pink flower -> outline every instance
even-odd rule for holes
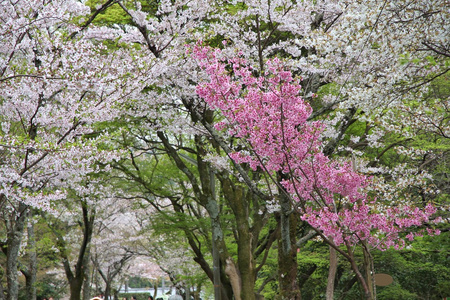
[[[219,49],[214,50],[197,44],[191,50],[200,67],[209,75],[209,81],[197,85],[197,94],[213,109],[219,109],[226,120],[215,124],[216,130],[227,130],[228,134],[245,140],[250,150],[228,154],[237,163],[247,163],[255,171],[258,167],[269,173],[280,172],[287,176],[280,183],[294,200],[304,202],[301,219],[321,231],[338,245],[347,241],[353,244],[363,240],[381,249],[392,247],[399,249],[404,247],[405,241],[398,235],[408,228],[423,225],[436,210],[432,205],[427,205],[424,210],[408,206],[388,208],[384,213],[375,209],[377,199],[368,199],[368,195],[362,192],[371,179],[353,170],[350,162],[339,163],[330,159],[321,152],[322,146],[319,137],[325,125],[318,121],[307,122],[313,108],[298,95],[301,88],[299,81],[293,78],[291,73],[285,69],[281,60],[277,58],[268,61],[264,76],[254,77],[246,61],[241,58],[224,59]],[[420,233],[409,233],[406,237],[410,241]],[[429,235],[438,232],[429,230]],[[232,72],[227,71],[227,67],[231,67]]]

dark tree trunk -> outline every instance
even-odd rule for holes
[[[375,292],[373,279],[372,272],[372,258],[370,253],[368,250],[368,246],[366,241],[364,241],[363,243],[362,241],[363,247],[363,256],[364,260],[363,263],[365,275],[364,277],[367,283],[369,293],[368,297],[366,294],[367,299],[375,299]]]
[[[203,161],[202,156],[204,150],[201,145],[201,137],[197,136],[195,138],[198,148],[199,153],[197,159],[197,165],[200,177],[200,183],[195,176],[180,157],[176,151],[169,142],[168,138],[161,132],[157,132],[158,137],[163,143],[168,155],[172,158],[177,166],[188,178],[193,187],[197,200],[207,211],[210,218],[212,231],[212,238],[218,251],[220,258],[220,266],[215,265],[215,270],[206,272],[211,277],[213,277],[213,282],[221,282],[216,287],[216,299],[225,300],[231,299],[232,295],[231,287],[222,267],[228,257],[228,252],[223,239],[223,232],[220,223],[220,209],[216,199],[215,190],[215,180],[214,175],[207,162]],[[206,270],[211,269],[204,264],[201,256],[197,256],[197,262],[202,262],[200,265]],[[190,243],[192,248],[194,243]],[[220,271],[220,281],[218,277]]]
[[[106,284],[104,294],[104,299],[109,299],[109,297],[111,294],[111,281],[107,283]]]
[[[92,211],[90,215],[89,214],[87,204],[84,200],[81,203],[82,208],[83,220],[83,239],[81,247],[78,256],[77,262],[75,268],[75,275],[71,271],[71,276],[68,276],[70,287],[70,300],[81,300],[81,293],[86,272],[88,272],[88,268],[90,253],[90,244],[92,237],[94,222],[95,215]]]
[[[49,226],[57,238],[57,245],[59,249],[63,264],[67,280],[68,280],[70,293],[70,300],[81,300],[83,285],[88,268],[90,256],[90,245],[92,237],[95,215],[94,210],[89,213],[86,201],[81,200],[82,216],[83,223],[82,224],[83,237],[74,270],[72,271],[70,264],[68,247],[60,231],[52,226]]]
[[[216,262],[212,271],[207,272],[209,278],[213,277],[216,293],[216,299],[226,300],[231,298],[228,282],[232,282],[234,297],[249,300],[254,299],[255,293],[256,268],[253,255],[253,251],[257,244],[259,231],[262,227],[260,223],[264,222],[263,218],[258,219],[257,212],[252,218],[256,224],[252,228],[249,223],[249,211],[254,208],[246,197],[251,197],[252,193],[259,195],[255,184],[249,178],[248,173],[242,169],[239,165],[235,165],[239,170],[249,188],[244,188],[232,181],[233,176],[225,170],[213,172],[208,162],[203,159],[209,152],[211,146],[219,152],[221,147],[225,152],[229,152],[228,146],[215,134],[211,124],[214,112],[208,110],[199,112],[189,99],[183,99],[183,103],[192,113],[191,117],[194,122],[201,122],[213,136],[213,140],[200,136],[195,136],[197,160],[193,162],[198,167],[198,177],[189,169],[179,155],[176,148],[172,146],[163,132],[156,132],[162,142],[168,155],[172,158],[179,169],[188,177],[197,200],[207,211],[211,220],[212,238],[218,250],[214,257]],[[214,188],[215,176],[221,181],[224,199],[230,206],[236,219],[236,242],[238,246],[238,256],[236,264],[228,253],[220,220],[220,208],[217,202]],[[218,266],[217,255],[220,259],[220,266]],[[229,191],[223,191],[227,185]],[[200,255],[197,262],[202,262]],[[206,266],[201,267],[208,270]],[[221,275],[219,280],[219,270]]]
[[[119,295],[119,289],[115,289],[113,293],[114,295],[114,300],[118,300],[119,298],[118,293]],[[155,296],[154,294],[153,299],[155,299],[156,295]],[[156,287],[155,289],[155,295],[156,293]]]
[[[87,300],[91,299],[90,287],[91,283],[91,270],[92,268],[88,265],[85,271],[85,277],[83,285],[82,294],[82,298],[83,300]]]
[[[214,259],[213,266],[213,281],[215,288],[215,300],[225,300],[232,299],[232,291],[231,282],[226,277],[223,266],[224,266],[228,255],[224,240],[223,241],[224,236],[220,222],[220,209],[215,198],[214,185],[211,181],[215,178],[210,177],[209,182],[211,187],[210,196],[207,196],[207,201],[205,206],[209,215],[211,221],[213,248]],[[208,171],[207,176],[209,176],[209,169]]]
[[[83,284],[83,280],[82,279],[78,277],[74,277],[71,281],[69,285],[70,287],[70,300],[80,300],[81,298],[81,293]]]
[[[113,290],[112,287],[113,282],[116,277],[122,270],[126,264],[126,262],[132,258],[134,254],[130,253],[126,253],[119,261],[115,261],[113,264],[108,267],[107,272],[104,272],[100,267],[100,265],[96,257],[96,256],[92,258],[92,261],[96,269],[105,283],[104,298],[108,300],[111,295]]]

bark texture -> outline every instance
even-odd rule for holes
[[[14,300],[18,299],[19,286],[18,279],[18,261],[19,253],[21,242],[25,227],[25,223],[27,218],[28,210],[28,206],[21,202],[16,210],[7,221],[7,254],[6,269],[7,283],[6,300]]]
[[[327,285],[326,294],[326,299],[329,300],[333,300],[334,298],[334,284],[336,276],[337,267],[338,261],[338,259],[336,251],[333,247],[329,246],[330,256],[330,265],[329,269]]]
[[[280,229],[280,237],[278,243],[278,254],[279,276],[280,299],[285,300],[301,300],[301,294],[297,279],[297,271],[298,267],[297,260],[296,234],[297,222],[298,222],[297,215],[292,213],[292,206],[289,198],[282,191],[280,194],[280,205],[281,209],[279,217]]]

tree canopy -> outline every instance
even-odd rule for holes
[[[70,300],[87,299],[98,294],[116,297],[132,276],[169,279],[179,293],[199,299],[201,292],[214,294],[216,299],[351,299],[444,298],[448,289],[448,245],[450,101],[449,10],[447,0],[323,1],[253,0],[249,1],[177,0],[144,1],[136,0],[9,0],[0,2],[0,247],[0,300],[49,298],[43,291],[60,292],[40,286],[51,278],[67,282]],[[386,287],[375,287],[374,273],[390,273],[395,283]]]

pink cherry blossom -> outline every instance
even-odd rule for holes
[[[254,76],[252,69],[243,57],[226,58],[219,50],[206,47],[199,43],[188,50],[198,62],[199,66],[208,74],[210,80],[200,83],[197,87],[197,94],[213,109],[220,110],[225,120],[218,122],[215,127],[245,141],[249,149],[230,153],[230,157],[237,163],[246,163],[253,169],[261,168],[274,179],[278,171],[287,177],[279,182],[292,199],[299,203],[301,218],[320,231],[338,246],[346,241],[353,244],[365,241],[382,250],[391,247],[401,248],[405,244],[401,234],[430,221],[430,217],[437,211],[431,204],[422,209],[406,205],[391,207],[382,212],[378,210],[376,201],[368,195],[366,189],[371,183],[371,178],[355,171],[350,162],[333,160],[323,154],[320,136],[325,126],[321,121],[307,121],[312,111],[311,106],[298,95],[301,89],[300,79],[294,78],[278,57],[267,61],[265,71],[261,76]],[[415,233],[409,232],[406,239],[412,239]],[[428,234],[438,234],[438,231],[428,230]]]

